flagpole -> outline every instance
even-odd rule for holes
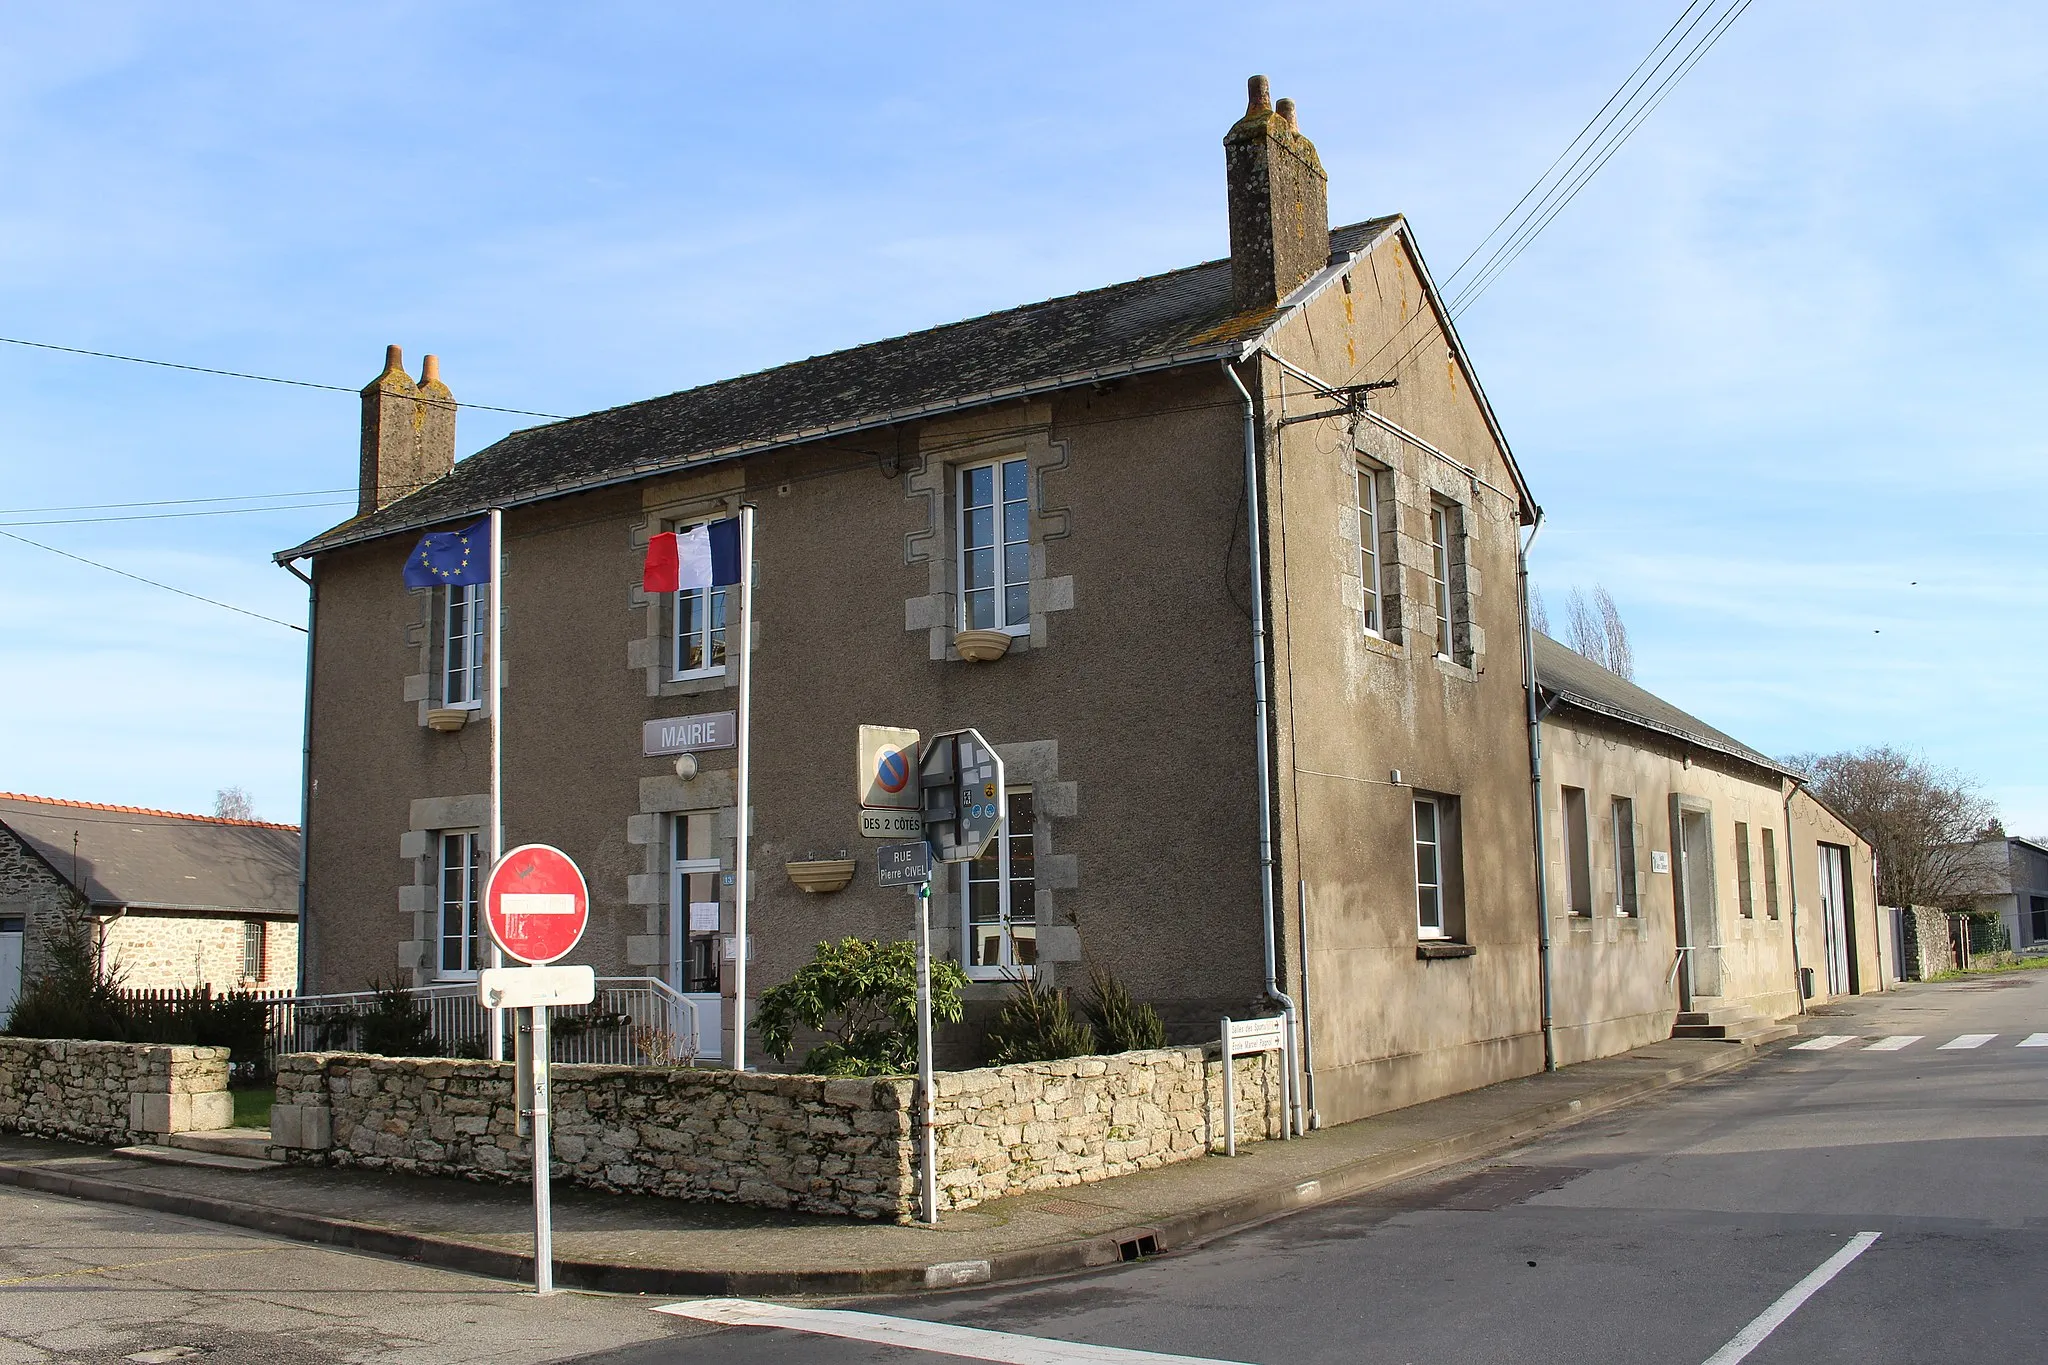
[[[733,1070],[746,1070],[749,867],[750,858],[751,642],[754,507],[743,504],[740,511],[739,620],[737,654],[737,745],[735,797],[737,812],[735,869]],[[727,632],[728,657],[734,657],[732,631]]]
[[[489,855],[493,866],[503,851],[502,788],[501,625],[502,607],[502,509],[493,506],[489,514],[491,569],[488,591],[488,703],[490,714],[489,798],[490,834]],[[489,1012],[488,1058],[494,1061],[504,1061],[503,1011],[494,1007]],[[503,967],[503,952],[493,938],[488,949],[488,964],[493,969]]]

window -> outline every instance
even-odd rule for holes
[[[1772,920],[1779,919],[1780,913],[1778,862],[1773,830],[1767,826],[1761,829],[1762,854],[1764,878],[1764,895],[1767,917]]]
[[[1458,802],[1454,796],[1434,795],[1416,797],[1413,810],[1418,930],[1420,939],[1454,939],[1462,936],[1462,885],[1458,825]]]
[[[244,922],[242,978],[248,981],[259,982],[267,975],[266,926],[260,919]]]
[[[1436,653],[1438,657],[1453,658],[1451,603],[1451,515],[1449,507],[1435,502],[1430,511],[1432,594],[1435,610],[1437,633]]]
[[[1635,824],[1632,798],[1614,797],[1611,804],[1616,876],[1616,914],[1623,917],[1636,917],[1639,912],[1635,839]]]
[[[2031,942],[2037,944],[2048,941],[2048,897],[2034,895],[2029,897],[2030,906],[2031,934]]]
[[[1357,472],[1357,505],[1363,591],[1363,625],[1367,633],[1382,635],[1386,633],[1383,603],[1379,501],[1383,474],[1372,468],[1360,467]]]
[[[460,976],[473,974],[483,965],[482,934],[478,901],[480,882],[480,836],[476,831],[443,833],[439,841],[439,975]]]
[[[719,862],[714,843],[715,821],[712,812],[690,812],[671,816],[670,863],[669,973],[674,988],[684,993],[715,994],[721,991],[717,947],[720,930]]]
[[[443,640],[443,705],[450,707],[480,707],[484,688],[487,644],[487,584],[446,587]]]
[[[1014,634],[1028,634],[1030,563],[1027,462],[1021,457],[962,469],[959,474],[961,622],[963,629],[1002,629]]]
[[[1736,845],[1737,898],[1739,914],[1746,918],[1754,918],[1753,884],[1749,827],[1746,822],[1736,821],[1734,825]]]
[[[1586,791],[1575,787],[1562,787],[1562,808],[1566,849],[1567,897],[1570,915],[1586,917],[1592,916],[1593,899],[1588,811]]]
[[[727,663],[726,632],[728,591],[726,587],[682,589],[674,595],[672,677],[676,679],[715,676],[723,672]],[[704,522],[677,524],[673,529],[679,532],[690,530]]]
[[[1002,830],[981,857],[963,866],[962,873],[967,975],[984,979],[1018,975],[1036,963],[1034,833],[1035,806],[1030,789],[1011,789],[1007,794],[1008,807]]]

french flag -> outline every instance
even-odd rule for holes
[[[670,592],[735,585],[741,582],[740,519],[729,518],[702,524],[684,531],[659,533],[650,537],[644,568],[643,587],[646,592]]]

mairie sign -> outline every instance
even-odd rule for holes
[[[722,712],[648,721],[643,724],[643,755],[654,756],[735,747],[737,731],[735,711]]]

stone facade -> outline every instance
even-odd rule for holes
[[[908,1219],[916,1202],[913,1084],[907,1078],[857,1079],[559,1064],[551,1072],[554,1178],[588,1188],[869,1218]],[[957,1209],[1007,1194],[1071,1186],[1199,1156],[1219,1140],[1221,1072],[1194,1047],[942,1074],[936,1114],[942,1205]],[[511,1064],[390,1058],[357,1054],[303,1054],[280,1058],[272,1130],[276,1154],[289,1161],[514,1182],[528,1179],[531,1149],[517,1131]],[[1278,1137],[1285,1119],[1278,1053],[1238,1059],[1239,1141]]]
[[[1900,978],[1906,980],[1925,980],[1938,974],[1955,970],[1956,962],[1949,914],[1932,907],[1914,906],[1901,910],[1905,959],[1900,965]]]
[[[216,994],[232,991],[289,989],[295,984],[297,968],[297,923],[292,920],[131,912],[106,922],[102,934],[104,958],[126,989],[211,987]],[[257,972],[249,972],[248,924],[262,924],[263,948],[257,956]]]
[[[90,1041],[29,1039],[0,1036],[0,1129],[36,1136],[115,1145],[155,1141],[172,1133],[223,1128],[232,1124],[233,1106],[228,1090],[228,1048],[143,1045]]]
[[[47,965],[46,946],[52,933],[59,928],[72,894],[62,877],[13,832],[0,825],[0,917],[21,916],[25,922],[22,971],[22,985],[38,977]]]

